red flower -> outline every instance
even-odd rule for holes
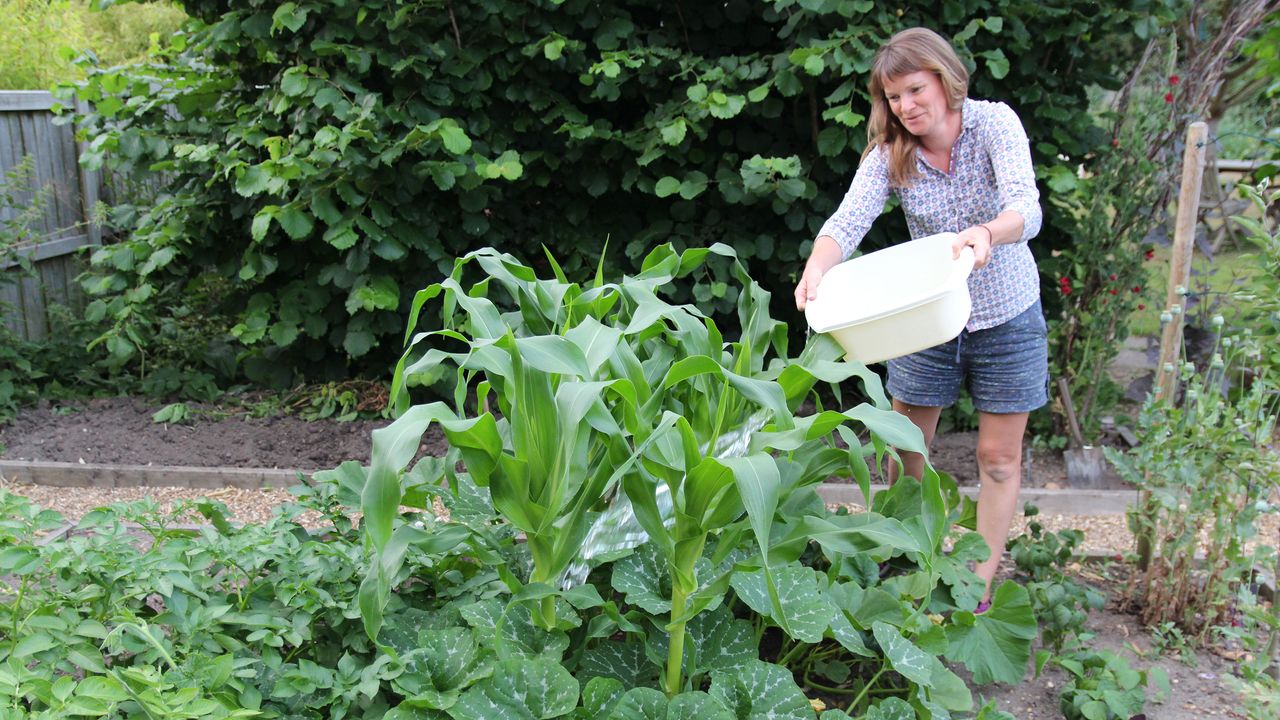
[[[1169,85],[1177,85],[1180,81],[1180,77],[1175,74],[1169,77]]]
[[[1119,292],[1115,289],[1113,288],[1109,290],[1109,292],[1111,295],[1115,295]]]
[[[1114,282],[1115,281],[1116,281],[1118,276],[1116,274],[1112,274],[1109,276],[1109,280]]]
[[[1145,304],[1141,304],[1141,302],[1137,307],[1138,310],[1145,310],[1146,308]]]
[[[1139,286],[1135,286],[1132,288],[1132,292],[1136,294],[1140,292],[1141,292],[1142,288]]]
[[[1154,249],[1148,249],[1145,253],[1145,260],[1149,260],[1153,259],[1154,255]]]
[[[1169,92],[1165,94],[1164,99],[1166,103],[1172,103],[1174,99],[1173,92]]]
[[[1113,138],[1111,142],[1112,147],[1114,147],[1118,148],[1120,144],[1118,138]]]

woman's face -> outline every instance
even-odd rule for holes
[[[945,121],[950,111],[948,101],[942,83],[934,73],[926,71],[918,71],[904,75],[887,79],[884,84],[884,92],[891,111],[914,136],[925,137],[945,129]]]

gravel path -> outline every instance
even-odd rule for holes
[[[21,485],[0,482],[0,488],[29,498],[37,505],[57,510],[70,522],[75,522],[92,509],[118,502],[126,502],[151,497],[166,511],[182,501],[208,497],[226,504],[235,522],[258,523],[271,517],[276,506],[293,499],[287,491],[276,489],[248,489],[226,488],[214,491],[185,488],[67,488],[33,485]],[[1048,532],[1074,528],[1084,531],[1084,550],[1095,552],[1127,552],[1133,548],[1132,537],[1127,528],[1124,516],[1087,516],[1052,514],[1043,514],[1035,517]],[[1268,516],[1260,521],[1259,536],[1264,542],[1275,543],[1280,527],[1280,517]],[[1026,531],[1027,519],[1019,516],[1010,531],[1012,537]]]

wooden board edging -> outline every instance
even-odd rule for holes
[[[12,483],[67,487],[182,487],[215,489],[229,487],[248,489],[268,487],[286,488],[299,483],[299,476],[309,476],[314,470],[255,468],[114,465],[27,461],[11,461],[0,459],[0,478]],[[1124,514],[1137,498],[1136,490],[1093,490],[1022,488],[1020,495],[1020,504],[1030,503],[1038,507],[1042,513],[1091,516]],[[828,503],[865,505],[860,489],[853,483],[823,483],[816,491]],[[961,492],[976,498],[977,487],[962,487]],[[873,493],[886,489],[885,485],[872,485]]]
[[[309,476],[313,471],[286,469],[208,467],[114,465],[27,461],[9,461],[0,459],[0,478],[14,483],[66,487],[114,488],[119,487],[183,487],[215,489],[229,487],[252,489],[268,487],[286,488],[299,483],[299,475]]]

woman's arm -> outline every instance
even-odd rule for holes
[[[874,221],[883,211],[889,195],[888,172],[886,161],[880,147],[869,152],[859,166],[854,178],[838,209],[823,225],[813,245],[810,256],[795,290],[795,301],[798,309],[803,309],[809,300],[815,299],[819,281],[828,270],[853,253]]]
[[[964,246],[974,247],[976,267],[982,267],[990,261],[991,246],[1024,242],[1037,235],[1041,227],[1042,215],[1027,135],[1015,112],[1005,103],[994,103],[981,131],[981,141],[985,146],[995,176],[1001,211],[995,218],[961,231],[953,249],[957,255]]]
[[[961,230],[953,246],[953,253],[957,258],[962,248],[968,246],[973,248],[975,256],[975,268],[981,268],[990,261],[992,246],[1022,242],[1025,222],[1021,213],[1016,210],[1005,210],[992,220]]]

